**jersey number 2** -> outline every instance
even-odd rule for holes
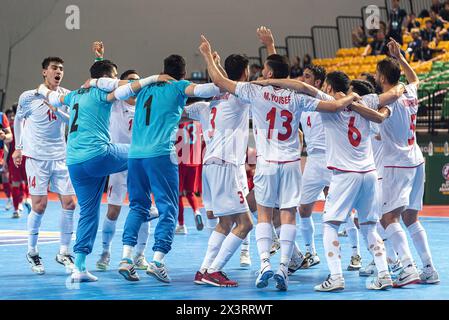
[[[70,129],[70,133],[75,132],[78,130],[78,125],[76,124],[78,117],[79,108],[79,104],[77,102],[73,107],[73,108],[75,111],[75,115]]]

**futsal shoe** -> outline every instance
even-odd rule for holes
[[[420,275],[420,283],[423,284],[438,284],[440,281],[438,272],[430,265],[427,265],[421,270]]]
[[[5,210],[9,211],[11,208],[12,210],[13,204],[12,198],[8,198],[7,200],[4,209],[5,207]]]
[[[204,278],[204,274],[199,271],[197,271],[194,278],[194,283],[198,285],[205,285],[206,283],[201,280]]]
[[[119,265],[119,267],[118,271],[126,280],[131,281],[139,281],[140,279],[134,267],[132,260],[128,259],[122,259]]]
[[[153,262],[150,262],[146,272],[149,275],[164,283],[168,283],[172,281],[168,274],[165,264],[155,261],[151,261]]]
[[[337,291],[344,290],[345,285],[344,278],[341,276],[336,276],[332,277],[331,275],[328,275],[328,278],[322,283],[314,287],[315,292],[316,291],[323,292]]]
[[[274,276],[274,272],[271,269],[271,265],[268,261],[268,263],[264,263],[264,265],[259,272],[255,283],[256,287],[260,289],[268,286],[268,281]]]
[[[210,273],[206,272],[205,273],[202,280],[204,283],[219,287],[235,287],[239,286],[237,282],[229,279],[225,272],[221,271],[217,271],[217,272]]]
[[[270,255],[272,256],[276,254],[276,253],[280,248],[280,243],[278,238],[274,238],[273,241],[272,246],[270,251]]]
[[[149,265],[147,261],[146,260],[145,256],[142,254],[140,255],[136,255],[134,258],[134,265],[137,270],[147,270],[147,269]]]
[[[110,252],[109,252],[106,251],[101,254],[100,258],[96,263],[96,268],[101,271],[105,271],[109,268],[110,262]]]
[[[374,260],[364,268],[360,268],[359,271],[359,276],[362,277],[368,277],[374,275],[376,272],[377,274],[377,269],[375,265]]]
[[[175,234],[180,235],[186,235],[187,233],[187,229],[185,225],[179,225],[176,227]]]
[[[32,255],[29,253],[27,253],[26,257],[31,266],[32,271],[37,274],[40,275],[41,275],[45,274],[45,270],[43,265],[41,261],[42,258],[40,257],[38,253]]]
[[[151,206],[150,211],[150,217],[149,221],[153,220],[157,218],[159,218],[159,214],[158,210],[156,206]]]
[[[242,250],[240,256],[240,267],[245,268],[250,267],[251,265],[251,259],[248,250]]]
[[[98,281],[98,278],[86,270],[82,272],[75,268],[71,276],[71,279],[73,283],[90,282],[94,282]]]
[[[281,264],[277,272],[273,277],[276,282],[276,288],[281,291],[287,291],[288,287],[288,273],[287,268],[285,265]]]
[[[13,220],[14,219],[17,219],[21,217],[21,215],[19,211],[14,211],[12,215]]]
[[[416,267],[412,264],[411,264],[404,268],[403,268],[395,280],[393,286],[396,288],[402,287],[407,285],[419,283],[421,281],[420,276],[418,272]]]
[[[347,236],[347,231],[345,230],[338,232],[338,237],[347,237],[348,235]]]
[[[313,266],[318,265],[320,263],[320,259],[316,253],[314,254],[312,254],[308,252],[306,255],[308,262],[309,268]]]
[[[385,290],[393,287],[393,282],[391,276],[387,271],[383,276],[377,276],[372,282],[367,285],[367,289],[372,290]]]
[[[292,257],[288,266],[288,275],[291,275],[300,269],[306,269],[310,267],[309,264],[308,259],[304,256],[300,255],[302,256],[296,257]]]
[[[196,229],[199,231],[203,230],[204,226],[201,214],[199,211],[196,211],[195,214],[195,219]]]
[[[348,271],[356,271],[361,269],[362,265],[361,263],[362,259],[359,254],[355,256],[352,256],[351,259],[349,266],[347,268]]]
[[[397,261],[393,263],[389,263],[388,265],[390,273],[394,274],[399,273],[403,266],[402,265],[401,261],[398,259]]]
[[[65,267],[67,271],[73,272],[74,268],[73,256],[69,254],[62,254],[58,253],[55,258],[56,262],[57,262]]]

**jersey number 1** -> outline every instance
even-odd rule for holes
[[[145,101],[144,107],[146,110],[146,126],[148,126],[150,125],[151,107],[153,99],[153,95],[151,95],[146,102]]]

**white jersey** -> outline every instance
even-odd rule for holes
[[[380,127],[384,146],[384,167],[416,167],[424,162],[422,153],[416,141],[416,122],[418,107],[419,105],[416,85],[410,84],[406,86],[406,93],[399,99],[388,107],[390,110],[390,117],[384,121]]]
[[[378,173],[378,177],[382,179],[383,165],[383,142],[380,135],[380,125],[376,123],[372,122],[371,123],[371,141],[373,152],[374,160]]]
[[[304,135],[305,141],[307,145],[307,153],[311,154],[315,151],[325,151],[326,149],[325,131],[322,122],[321,113],[317,112],[302,112],[300,120],[301,124]]]
[[[336,113],[322,113],[322,118],[326,134],[327,160],[327,167],[332,170],[336,170],[346,172],[358,172],[362,173],[376,170],[371,143],[370,122],[355,112],[346,109]],[[369,106],[378,104],[369,100],[374,98],[370,96],[363,96],[364,103]],[[316,97],[323,100],[333,100],[334,98],[321,92]]]
[[[272,86],[261,86],[249,83],[238,82],[236,89],[236,93],[238,97],[250,103],[252,112],[253,122],[253,127],[255,134],[257,156],[261,156],[265,161],[272,162],[287,162],[299,160],[301,152],[298,132],[300,119],[302,111],[315,111],[320,101],[314,98],[285,89],[279,89]]]
[[[201,102],[195,103],[185,108],[190,118],[200,121],[203,133],[203,137],[206,143],[206,151],[204,156],[203,163],[208,163],[208,161],[215,159],[219,159],[231,164],[240,166],[245,163],[249,131],[249,111],[250,105],[230,93],[223,93],[216,97],[209,103]]]
[[[125,101],[115,101],[112,106],[111,112],[110,123],[110,129],[111,143],[115,143],[130,144],[132,135],[132,125],[135,113],[135,106],[129,104]]]
[[[23,132],[22,142],[23,144],[23,155],[27,157],[39,160],[60,160],[66,158],[66,145],[65,132],[66,124],[58,114],[53,112],[44,102],[45,100],[43,96],[36,93],[36,90],[29,90],[20,95],[16,116],[17,118],[26,120]],[[61,94],[67,94],[71,91],[58,87],[57,92]],[[68,107],[64,106],[60,108],[64,112],[68,113]]]

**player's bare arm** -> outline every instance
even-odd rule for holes
[[[257,29],[257,35],[262,44],[267,48],[267,51],[268,55],[277,54],[274,42],[274,38],[270,29],[264,26],[262,26]]]
[[[269,85],[279,87],[281,88],[293,90],[297,92],[309,95],[313,97],[315,97],[320,91],[314,87],[303,82],[298,80],[288,79],[266,79],[268,80],[263,80],[253,81],[252,83],[258,84],[266,86]]]
[[[343,110],[354,102],[359,101],[360,99],[360,95],[359,97],[356,93],[352,93],[350,94],[345,96],[340,99],[331,101],[320,101],[316,109],[316,111],[320,112],[324,112],[331,113],[341,111]]]
[[[379,106],[385,106],[393,103],[397,100],[404,94],[405,90],[405,86],[402,82],[392,88],[386,92],[379,95]]]
[[[377,123],[381,123],[385,120],[390,116],[390,112],[388,108],[384,107],[382,107],[378,110],[374,110],[359,103],[355,102],[351,104],[351,110],[358,113],[364,118],[369,121]]]
[[[403,70],[405,74],[406,78],[409,83],[409,84],[413,84],[417,86],[418,88],[419,84],[419,79],[417,75],[405,58],[401,53],[400,44],[394,40],[395,39],[390,38],[390,42],[387,45],[391,56],[397,59]]]

